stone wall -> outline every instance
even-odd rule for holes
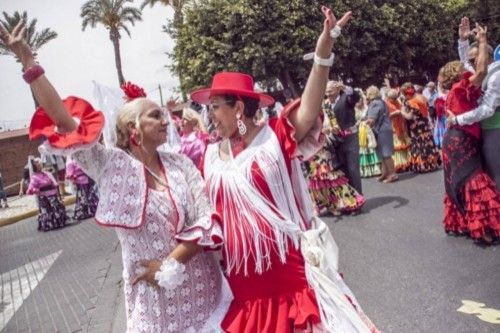
[[[41,143],[41,140],[29,141],[27,129],[21,129],[19,130],[15,130],[3,132],[0,132],[0,172],[2,173],[3,183],[5,187],[21,180],[23,169],[27,162],[28,156],[29,155],[39,156],[38,147]],[[7,195],[17,195],[19,190],[19,185],[17,185],[12,188],[7,189]]]

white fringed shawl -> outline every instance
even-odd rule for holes
[[[238,272],[243,268],[244,274],[248,276],[248,262],[253,259],[256,264],[255,272],[260,274],[271,267],[271,251],[278,253],[281,262],[286,263],[289,239],[297,249],[300,242],[305,261],[306,277],[317,297],[321,315],[321,326],[327,332],[346,332],[367,333],[371,331],[364,319],[364,315],[353,295],[337,272],[337,253],[322,253],[319,236],[312,234],[304,233],[311,225],[313,208],[306,183],[297,158],[291,158],[291,176],[288,172],[284,156],[277,137],[273,130],[267,124],[257,135],[249,146],[238,155],[227,161],[221,160],[219,156],[219,144],[208,145],[204,162],[204,171],[212,206],[217,207],[217,199],[222,201],[222,216],[224,227],[226,266],[226,273]],[[258,165],[271,192],[274,203],[262,196],[253,180],[252,169],[253,164]],[[328,259],[332,270],[321,267],[311,257],[311,253]],[[345,295],[349,295],[358,309],[351,305]],[[265,228],[272,231],[272,236],[264,232]],[[336,246],[332,237],[331,244]]]
[[[225,224],[224,235],[226,242],[225,251],[227,262],[227,272],[234,270],[238,273],[242,267],[246,276],[248,272],[247,264],[250,258],[256,261],[256,272],[261,273],[270,268],[270,259],[271,251],[276,251],[281,261],[285,263],[289,238],[297,249],[299,245],[300,231],[307,229],[304,221],[308,221],[311,210],[306,214],[298,207],[296,199],[301,202],[305,200],[294,195],[294,189],[298,191],[306,186],[302,175],[297,175],[297,180],[292,183],[286,165],[285,160],[275,133],[269,126],[264,126],[249,146],[237,156],[225,162],[219,158],[219,144],[211,144],[207,149],[204,165],[205,178],[209,189],[209,196],[214,206],[219,195],[223,208],[222,217]],[[254,163],[258,165],[272,194],[274,203],[261,195],[252,180],[252,167]],[[272,232],[272,236],[266,234],[263,230],[263,221]],[[297,160],[292,173],[302,172]]]

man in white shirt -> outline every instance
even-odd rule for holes
[[[500,87],[500,61],[493,62],[493,49],[489,46],[489,60],[488,73],[482,85],[483,94],[478,107],[466,113],[457,116],[449,115],[448,120],[449,124],[468,125],[478,122],[481,122],[483,144],[482,149],[483,159],[485,171],[493,178],[496,183],[498,189],[500,189]],[[474,44],[470,45],[468,39],[473,33],[470,29],[469,18],[463,17],[459,26],[459,34],[458,49],[460,60],[464,63],[465,69],[474,73],[475,58],[479,49]]]

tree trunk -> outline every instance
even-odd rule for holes
[[[298,92],[294,82],[293,81],[288,70],[284,70],[279,74],[279,79],[285,90],[287,90],[291,95],[292,96],[286,96],[288,94],[284,94],[287,98],[290,97],[293,99],[300,97],[300,94]]]
[[[115,57],[115,63],[117,71],[119,83],[120,86],[124,84],[125,80],[122,72],[122,68],[120,52],[120,45],[119,43],[120,35],[118,30],[112,28],[110,31],[110,38],[113,44]]]

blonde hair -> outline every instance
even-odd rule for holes
[[[326,90],[332,90],[338,88],[342,86],[342,83],[339,81],[329,80],[331,81],[328,81],[326,86]]]
[[[387,97],[390,99],[395,100],[397,99],[399,95],[399,91],[396,89],[393,88],[389,89],[387,93]]]
[[[205,132],[207,132],[206,128],[200,115],[194,110],[190,108],[184,108],[182,111],[182,118],[194,124],[194,127],[200,131]]]
[[[130,149],[130,139],[131,131],[129,128],[129,122],[134,124],[139,136],[143,135],[141,134],[139,119],[143,112],[145,108],[143,106],[149,101],[147,98],[141,97],[142,98],[137,98],[129,102],[125,103],[118,113],[116,121],[116,135],[117,139],[116,144],[117,147],[126,150]]]
[[[440,81],[442,88],[449,90],[455,82],[458,82],[461,78],[464,72],[464,64],[460,61],[451,61],[441,68],[439,72]]]
[[[367,88],[366,93],[366,98],[368,102],[370,102],[375,99],[377,98],[381,98],[381,94],[379,88],[378,88],[375,86],[371,86]]]

